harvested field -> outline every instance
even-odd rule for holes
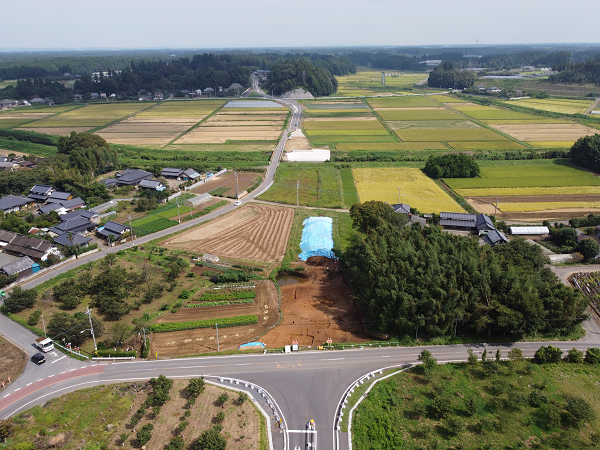
[[[225,192],[224,195],[235,195],[235,181],[233,172],[227,172],[227,173],[203,184],[189,192],[196,194],[203,194],[219,188],[229,188],[230,192]],[[260,173],[254,172],[238,172],[238,186],[239,192],[241,192],[252,186],[257,182],[257,178],[262,178]]]
[[[50,134],[54,135],[65,136],[69,135],[73,131],[79,133],[88,131],[92,128],[88,127],[79,127],[73,126],[75,127],[55,127],[47,128],[41,127],[43,128],[37,127],[19,127],[20,130],[37,132],[39,133]]]
[[[279,122],[284,120],[287,114],[272,114],[268,113],[262,114],[236,114],[220,112],[214,116],[208,119],[206,123],[221,122],[251,121],[274,121]]]
[[[409,204],[423,213],[438,213],[442,211],[453,212],[463,212],[462,208],[432,180],[419,169],[413,168],[378,168],[376,169],[353,169],[356,188],[361,202],[373,200],[384,201],[394,205],[398,200],[398,188],[401,187],[401,202]]]
[[[222,100],[191,100],[175,101],[171,100],[166,102],[163,102],[153,108],[144,111],[137,115],[136,118],[157,118],[161,119],[178,118],[187,118],[197,122],[226,103]]]
[[[582,202],[572,202],[568,201],[546,202],[547,201],[540,202],[539,201],[534,203],[532,202],[516,203],[518,202],[504,203],[498,206],[502,211],[509,212],[523,212],[547,210],[573,209],[592,210],[596,210],[600,209],[600,202],[590,202],[586,201]]]
[[[309,141],[304,134],[300,128],[298,128],[290,135],[294,138],[287,141],[285,148],[286,151],[303,150],[311,150],[312,147]]]
[[[421,121],[417,120],[407,121],[388,121],[387,124],[392,129],[473,129],[482,128],[478,125],[468,120],[457,119],[459,120],[451,120],[435,121],[429,120]]]
[[[258,315],[259,323],[254,325],[224,328],[219,333],[220,350],[234,350],[241,344],[246,343],[259,336],[276,323],[279,318],[278,305],[278,295],[275,285],[269,280],[257,281],[255,303],[243,305],[233,305],[217,307],[191,308],[182,308],[175,314],[166,313],[160,320],[166,322],[178,322],[235,316],[238,307],[244,307],[244,311],[254,311],[248,314]],[[152,341],[152,352],[158,351],[163,357],[171,357],[217,351],[216,333],[215,329],[196,329],[190,330],[155,334]]]
[[[127,119],[123,121],[103,129],[96,133],[101,136],[109,142],[113,143],[135,145],[165,145],[183,132],[188,129],[196,123],[194,119],[145,119],[136,117]]]
[[[374,120],[313,120],[305,120],[303,127],[306,131],[321,130],[362,130],[385,130],[381,123],[373,117]]]
[[[575,203],[571,203],[572,206],[562,207],[558,209],[554,209],[555,203],[548,202],[532,203],[530,202],[520,203],[520,205],[539,205],[532,209],[526,208],[519,211],[512,211],[510,207],[511,203],[505,203],[499,202],[497,213],[494,207],[495,201],[495,197],[490,201],[484,200],[480,197],[475,197],[469,198],[465,197],[468,203],[477,211],[484,214],[493,215],[496,213],[496,217],[503,220],[530,221],[540,222],[544,220],[552,220],[569,219],[573,217],[584,216],[590,214],[599,214],[600,208],[589,206],[585,203],[585,207],[577,208]]]
[[[239,260],[271,263],[281,261],[284,254],[294,214],[293,209],[280,207],[269,206],[256,203],[251,203],[227,215],[168,239],[160,244],[170,248],[183,249],[199,253],[208,253]]]
[[[574,141],[538,141],[536,142],[529,142],[530,145],[537,148],[569,148],[573,145]]]
[[[282,131],[277,127],[225,127],[221,128],[207,127],[199,127],[186,134],[176,141],[175,144],[215,143],[224,143],[228,141],[261,140],[275,140],[281,137]],[[262,128],[259,130],[256,128]]]
[[[397,142],[393,143],[340,143],[336,145],[336,149],[340,151],[392,151],[415,150],[439,149],[446,150],[449,148],[440,142]]]
[[[470,142],[466,141],[460,142],[447,142],[451,147],[457,150],[495,149],[521,149],[526,147],[514,141],[505,140],[503,141],[494,141],[476,142],[478,141]]]
[[[248,127],[275,126],[281,129],[283,125],[282,121],[275,120],[271,120],[257,121],[258,120],[250,121],[213,121],[209,119],[208,121],[202,124],[202,127],[237,127],[244,126]]]
[[[555,186],[553,187],[527,187],[505,188],[480,188],[454,189],[458,194],[464,197],[478,197],[495,196],[497,195],[505,197],[512,196],[533,196],[536,198],[541,198],[538,196],[565,195],[573,196],[578,194],[585,195],[595,195],[600,194],[600,186]]]
[[[574,141],[584,136],[596,134],[598,130],[578,124],[552,124],[502,125],[495,124],[494,127],[503,132],[523,141]]]
[[[455,129],[399,129],[393,131],[404,141],[429,141],[433,140],[440,141],[493,141],[508,140],[505,137],[488,129],[483,128],[467,129],[453,128]]]
[[[549,202],[554,203],[563,202],[600,202],[600,192],[597,194],[583,194],[561,195],[562,194],[554,195],[526,195],[504,196],[500,196],[496,197],[492,196],[486,197],[478,197],[477,200],[485,202],[495,203],[498,197],[499,204],[508,203],[544,203]]]
[[[308,122],[340,122],[351,121],[349,122],[358,121],[378,121],[377,117],[371,116],[366,116],[364,117],[327,117],[309,118],[304,121],[305,125]]]
[[[531,98],[529,99],[515,100],[510,102],[510,103],[529,108],[566,114],[584,114],[587,108],[592,105],[593,99],[585,100],[563,99],[539,99]]]
[[[58,114],[39,121],[35,123],[36,128],[53,127],[96,127],[101,126],[137,112],[152,105],[152,104],[117,103],[115,104],[95,104]]]
[[[13,382],[21,373],[27,362],[24,354],[20,349],[9,342],[0,335],[0,382],[4,382],[7,385],[9,376]],[[0,383],[0,393],[4,390]]]
[[[519,124],[540,124],[561,123],[565,124],[574,123],[572,120],[557,119],[540,116],[530,116],[530,119],[511,119],[481,120],[481,122],[491,125],[498,124],[502,125]]]
[[[284,318],[279,325],[265,334],[260,340],[270,347],[281,347],[296,341],[302,346],[317,346],[326,343],[327,339],[331,339],[335,342],[349,342],[358,343],[367,341],[360,324],[360,317],[351,299],[351,293],[335,261],[321,257],[312,257],[307,262],[298,264],[304,268],[305,279],[299,279],[299,283],[280,287],[282,302],[281,307]]]
[[[276,139],[273,141],[258,141],[255,143],[243,143],[221,144],[217,143],[211,144],[212,143],[205,144],[201,143],[193,144],[184,144],[178,143],[169,145],[164,148],[166,150],[200,151],[207,152],[272,152],[277,143]]]

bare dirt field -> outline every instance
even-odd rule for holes
[[[61,136],[65,136],[69,135],[73,131],[79,133],[88,131],[92,128],[90,127],[35,127],[37,128],[30,127],[24,128],[18,128],[19,130],[30,131],[47,134],[57,135]]]
[[[306,281],[281,287],[283,320],[280,324],[263,336],[261,340],[269,347],[279,347],[296,342],[303,346],[316,346],[324,344],[330,337],[335,343],[346,342],[359,343],[369,341],[363,332],[359,315],[350,297],[350,291],[340,271],[336,269],[334,261],[327,258],[314,257],[301,264],[307,277]]]
[[[220,318],[248,314],[258,315],[259,323],[254,325],[224,328],[219,331],[219,344],[220,350],[234,350],[241,344],[247,343],[261,335],[279,320],[278,303],[278,294],[275,286],[272,281],[264,280],[256,283],[256,298],[254,304],[236,305],[221,307],[182,308],[175,314],[166,313],[159,322],[177,322],[215,318]],[[211,328],[154,334],[152,342],[151,353],[158,351],[159,357],[171,357],[217,351],[216,330]],[[243,312],[237,307],[244,307]]]
[[[495,128],[518,139],[525,141],[574,141],[584,136],[595,134],[598,130],[578,124],[525,124],[527,125],[517,124],[503,125],[493,124]]]
[[[121,122],[110,126],[96,133],[111,143],[134,145],[152,144],[153,145],[165,145],[197,122],[195,120],[183,119],[141,119],[131,118]]]
[[[304,150],[312,150],[312,145],[311,147],[309,140],[305,136],[300,128],[298,128],[290,135],[294,138],[286,142],[285,147],[285,151]]]
[[[224,143],[228,141],[261,140],[277,140],[281,135],[280,127],[268,127],[199,127],[186,134],[176,141],[176,144],[216,143]]]
[[[160,243],[168,248],[183,249],[199,253],[208,253],[239,260],[262,262],[269,263],[282,261],[284,254],[294,214],[294,210],[290,208],[272,206],[255,203],[251,203],[225,216],[175,236]]]
[[[235,182],[234,175],[231,171],[221,176],[205,183],[189,192],[200,194],[206,193],[218,188],[230,188],[230,191],[225,192],[224,195],[235,195]],[[254,185],[257,177],[261,176],[261,173],[251,172],[238,172],[238,185],[239,193]]]
[[[7,386],[9,377],[13,382],[20,374],[24,368],[27,361],[25,358],[25,354],[17,347],[2,337],[0,337],[0,394],[4,389],[1,384],[3,381]]]

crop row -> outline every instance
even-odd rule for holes
[[[163,217],[147,217],[132,222],[132,226],[134,230],[137,237],[141,237],[150,234],[166,229],[175,225],[177,225],[177,222],[167,219]]]
[[[194,304],[187,304],[185,308],[211,307],[214,306],[225,306],[241,304],[252,304],[255,302],[253,297],[248,299],[235,300],[217,301],[205,301],[200,303]]]
[[[224,300],[247,299],[251,299],[256,298],[256,293],[253,291],[246,291],[244,292],[234,292],[223,294],[204,294],[196,300],[201,301],[209,301]]]
[[[216,319],[212,319],[196,321],[154,324],[150,326],[150,331],[157,333],[206,328],[210,328],[216,325],[222,328],[247,325],[258,323],[258,317],[255,315],[245,315],[243,316],[238,316]]]

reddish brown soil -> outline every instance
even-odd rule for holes
[[[23,352],[15,346],[2,337],[0,337],[0,393],[4,390],[1,383],[4,382],[7,386],[9,376],[13,382],[21,373],[27,361]]]
[[[308,263],[301,263],[307,278],[306,282],[281,287],[283,320],[280,324],[266,334],[261,340],[269,347],[280,347],[296,341],[302,346],[316,346],[324,344],[329,338],[336,342],[364,342],[368,340],[363,332],[358,312],[350,298],[350,291],[335,263],[327,258],[309,258]]]
[[[205,193],[218,188],[225,187],[231,188],[230,190],[224,193],[225,196],[231,196],[235,195],[235,181],[233,172],[229,172],[224,175],[207,182],[203,184],[191,191],[192,193],[199,194]],[[263,174],[252,172],[238,172],[238,189],[240,193],[252,186],[256,183],[255,179]]]
[[[240,315],[253,314],[258,316],[258,324],[219,329],[219,342],[221,351],[237,349],[240,344],[246,343],[258,337],[276,323],[279,318],[277,290],[273,282],[265,280],[257,282],[256,289],[257,296],[254,304],[233,305],[221,307],[182,308],[175,314],[165,313],[158,322],[176,322],[228,317]],[[217,351],[216,332],[214,328],[209,329],[201,329],[155,334],[152,341],[151,354],[155,355],[158,350],[159,358],[163,358]]]

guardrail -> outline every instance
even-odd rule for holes
[[[86,359],[90,359],[90,357],[79,352],[76,352],[69,348],[65,346],[59,344],[55,341],[53,340],[54,345],[59,347],[66,351],[67,351],[73,354]]]
[[[134,360],[137,358],[132,356],[130,357],[92,357],[91,359],[94,361],[113,360]]]

